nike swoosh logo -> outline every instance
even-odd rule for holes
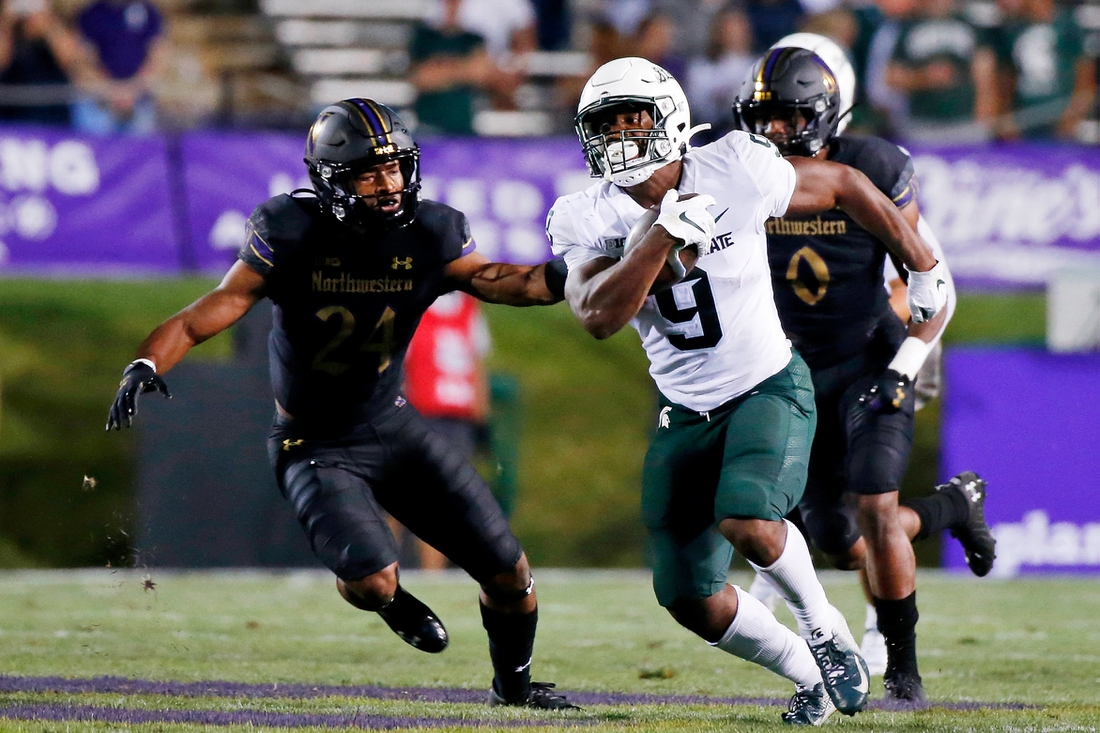
[[[728,208],[722,212],[716,217],[715,218],[715,222],[719,221],[725,213],[727,213],[730,207],[726,207]]]
[[[861,693],[869,693],[869,679],[864,669],[863,665],[857,665],[859,668],[861,682],[854,688]]]
[[[706,234],[706,231],[696,223],[686,217],[686,212],[681,212],[678,218],[682,221],[697,229],[702,233]]]

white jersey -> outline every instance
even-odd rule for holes
[[[743,394],[784,368],[791,358],[790,344],[783,331],[774,302],[766,246],[765,221],[785,213],[795,186],[795,170],[764,137],[736,131],[711,144],[686,152],[679,192],[709,194],[717,201],[709,211],[716,219],[716,235],[684,281],[648,298],[631,323],[639,333],[650,361],[650,373],[663,395],[673,402],[699,412],[711,410]],[[582,192],[558,198],[548,215],[547,232],[555,255],[563,256],[570,270],[599,257],[621,258],[626,236],[645,210],[619,187],[603,181]]]

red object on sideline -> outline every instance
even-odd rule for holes
[[[486,419],[488,404],[487,384],[481,358],[488,349],[488,331],[475,298],[457,291],[439,297],[425,313],[409,346],[405,362],[406,397],[423,415],[430,418],[451,418],[480,422]]]

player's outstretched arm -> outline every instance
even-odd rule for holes
[[[858,223],[881,240],[909,271],[908,300],[912,318],[917,324],[930,320],[945,306],[947,298],[942,264],[937,261],[931,250],[892,202],[861,172],[846,165],[802,157],[792,157],[788,159],[796,169],[797,181],[787,213],[794,216],[814,214],[839,206]]]
[[[166,383],[160,375],[175,366],[192,347],[225,330],[247,313],[250,308],[263,297],[264,278],[242,262],[236,262],[216,289],[197,300],[156,328],[138,347],[136,358],[126,369],[110,411],[106,429],[120,429],[124,424],[129,427],[137,410],[137,399],[140,394],[156,390],[170,398]]]
[[[468,293],[486,302],[516,306],[551,305],[561,301],[564,279],[560,261],[552,261],[536,265],[518,265],[493,262],[476,251],[448,263],[444,273],[454,288]]]

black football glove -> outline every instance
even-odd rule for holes
[[[912,393],[912,383],[909,378],[892,369],[887,369],[878,378],[870,388],[859,397],[859,403],[875,412],[887,414],[898,412]]]
[[[109,413],[106,430],[121,429],[124,419],[126,427],[130,427],[137,410],[137,398],[139,394],[156,391],[163,393],[166,398],[171,398],[166,383],[149,364],[136,360],[125,369],[116,396]]]

